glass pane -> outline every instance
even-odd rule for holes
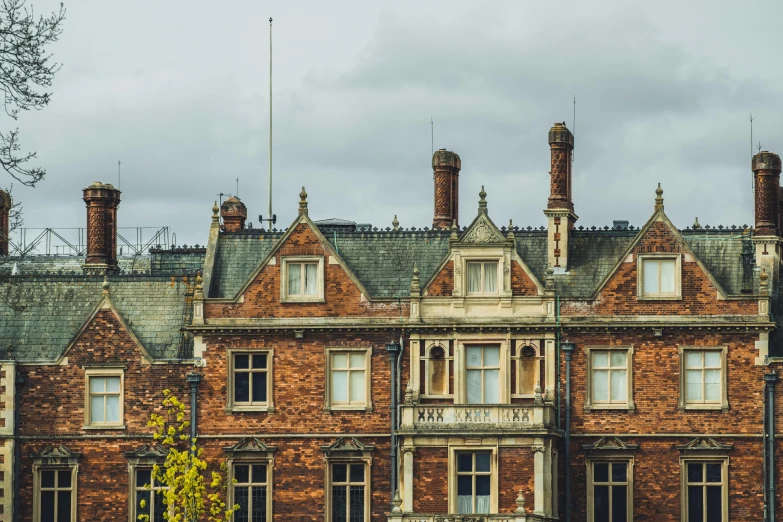
[[[476,496],[490,496],[490,475],[478,475],[475,477],[476,491]]]
[[[689,463],[687,466],[687,478],[688,482],[703,482],[703,467],[702,463]]]
[[[467,263],[467,291],[470,293],[477,293],[481,291],[481,263]]]
[[[490,460],[491,454],[487,452],[480,453],[475,453],[475,470],[478,472],[490,472]]]
[[[470,472],[473,470],[472,455],[474,454],[468,453],[459,453],[457,456],[457,472]]]
[[[62,470],[58,472],[58,488],[71,488],[71,482],[72,474],[71,470]]]
[[[535,367],[537,361],[533,358],[524,358],[520,360],[519,369],[519,394],[533,394],[535,391]]]
[[[611,362],[611,366],[615,368],[626,368],[627,366],[626,362],[627,358],[627,353],[624,351],[612,351],[610,356]]]
[[[720,352],[714,351],[706,351],[704,353],[705,367],[714,368],[720,368],[721,364],[721,356]]]
[[[90,377],[89,382],[90,380],[90,392],[101,392],[105,391],[105,378],[97,377]]]
[[[347,490],[345,486],[335,486],[337,487],[332,487],[331,508],[332,521],[337,521],[342,522],[347,520]]]
[[[305,294],[311,296],[318,295],[317,286],[317,264],[305,264]]]
[[[235,402],[249,402],[249,374],[245,372],[240,372],[234,374],[234,398]]]
[[[266,465],[261,464],[252,465],[252,479],[253,483],[258,484],[264,484],[267,482]]]
[[[239,483],[248,483],[250,478],[249,473],[249,465],[234,465],[234,479]]]
[[[699,383],[695,384],[686,384],[686,400],[691,401],[703,401],[702,392],[702,385]]]
[[[611,371],[611,400],[617,402],[625,402],[627,398],[626,382],[627,374],[625,370],[621,371]]]
[[[41,522],[55,522],[55,499],[54,501],[55,493],[52,491],[42,491],[40,496],[41,508]]]
[[[364,371],[352,371],[350,374],[350,402],[363,402],[365,398],[365,392]]]
[[[154,513],[153,522],[165,522],[166,507],[164,501],[164,495],[160,492],[153,492],[152,494],[154,498]]]
[[[627,471],[627,463],[612,463],[612,482],[626,482],[627,478],[626,479]]]
[[[458,514],[469,514],[473,513],[473,499],[472,495],[458,495]]]
[[[120,390],[120,377],[107,377],[106,380],[107,392],[118,393]]]
[[[655,294],[659,293],[658,280],[658,262],[654,260],[643,260],[643,293],[648,294]]]
[[[466,367],[482,367],[482,347],[474,346],[468,346],[466,352]]]
[[[703,370],[686,370],[686,383],[693,384],[701,384],[702,380]]]
[[[716,463],[712,464],[708,463],[706,466],[706,482],[713,483],[720,483],[722,479],[721,476],[721,464]]]
[[[593,367],[605,368],[609,366],[609,356],[608,352],[592,352],[592,362]]]
[[[249,368],[249,355],[245,354],[238,354],[234,356],[234,368],[241,369],[245,369]]]
[[[43,470],[41,473],[41,487],[46,488],[53,488],[55,484],[55,471]]]
[[[496,404],[500,402],[499,395],[499,370],[486,370],[484,373],[484,403],[491,404]]]
[[[472,496],[473,490],[472,480],[472,476],[466,475],[468,476],[458,476],[458,481],[457,485],[458,491],[458,496]]]
[[[442,359],[430,359],[428,363],[430,372],[429,393],[432,394],[438,395],[447,393],[446,384],[446,361]]]
[[[593,499],[594,503],[593,510],[595,522],[610,522],[609,513],[609,486],[594,486],[594,492]]]
[[[343,483],[347,482],[347,464],[332,464],[332,481],[338,483]]]
[[[364,483],[364,464],[352,464],[350,467],[350,481],[354,483]]]
[[[252,505],[251,522],[266,522],[266,510],[267,488],[263,486],[261,487],[252,487]]]
[[[702,352],[690,350],[685,352],[685,364],[686,368],[702,368]]]
[[[258,369],[267,369],[267,354],[253,354],[252,359],[253,368]]]
[[[707,522],[722,522],[722,505],[721,486],[709,486],[706,488],[707,500]]]
[[[626,486],[612,486],[612,522],[627,522],[628,519],[627,514],[627,501]]]
[[[267,372],[253,372],[252,377],[252,400],[255,402],[267,402]]]
[[[720,402],[720,394],[721,388],[719,384],[705,384],[705,400],[712,402]]]
[[[295,263],[290,263],[287,265],[288,281],[288,295],[301,295],[301,264]]]
[[[350,515],[349,522],[364,522],[365,518],[364,515],[364,486],[352,486],[350,489]]]
[[[354,352],[350,354],[350,368],[357,368],[361,369],[365,368],[366,354],[361,352]]]
[[[104,412],[104,396],[92,396],[90,399],[90,419],[92,423],[99,423],[105,421]]]
[[[604,370],[593,370],[593,381],[592,385],[593,399],[595,401],[609,401],[609,372]]]
[[[594,473],[593,480],[595,482],[609,482],[609,463],[595,463],[593,469]]]
[[[475,513],[488,514],[490,509],[490,497],[487,493],[487,495],[476,495],[476,504]]]
[[[484,263],[484,292],[491,293],[497,292],[497,263]]]
[[[689,486],[687,494],[688,508],[688,522],[693,521],[702,522],[704,513],[703,504],[703,486]]]
[[[661,293],[666,293],[673,294],[675,291],[675,260],[660,260],[661,274]]]
[[[705,378],[705,383],[710,384],[720,384],[721,379],[720,378],[720,374],[721,374],[720,370],[704,370]]]
[[[137,469],[136,474],[136,485],[138,488],[142,488],[147,485],[151,485],[151,469]]]
[[[234,514],[234,522],[249,522],[249,487],[246,486],[242,487],[234,486],[234,503],[240,506]]]
[[[499,347],[495,346],[496,347],[484,347],[484,367],[499,367]]]
[[[57,494],[57,522],[71,522],[71,491],[59,491]]]
[[[348,368],[348,355],[344,353],[333,353],[332,356],[332,368]]]
[[[116,396],[106,396],[106,422],[116,423],[120,423],[120,408],[119,401],[120,397],[115,395]]]
[[[468,404],[482,404],[482,370],[467,370],[467,400]]]
[[[348,402],[348,372],[342,371],[333,371],[331,375],[332,379],[332,402]]]
[[[136,491],[135,499],[135,503],[136,515],[143,514],[149,515],[151,506],[150,505],[151,492],[142,490],[143,491]],[[145,503],[145,507],[143,509],[141,506],[142,499]]]

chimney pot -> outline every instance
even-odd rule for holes
[[[461,158],[455,153],[444,149],[440,149],[433,154],[432,165],[434,172],[434,209],[433,228],[446,229],[450,228],[453,224],[458,222],[458,215],[459,191],[458,184],[461,167]]]
[[[760,236],[779,236],[780,190],[781,159],[778,155],[767,151],[761,151],[752,158],[752,168],[755,180],[755,235]]]
[[[220,212],[223,222],[223,227],[226,232],[236,232],[244,229],[247,216],[247,208],[238,197],[230,197],[221,203]]]
[[[104,184],[100,182],[95,182],[83,190],[83,198],[87,207],[87,254],[84,266],[84,271],[99,273],[115,272],[119,270],[117,263],[117,211],[120,201],[120,192],[110,184]]]

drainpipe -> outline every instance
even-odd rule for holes
[[[20,429],[20,388],[25,382],[25,376],[15,372],[14,409],[14,455],[12,485],[13,493],[12,507],[13,521],[16,522],[20,519],[19,514],[19,499],[21,466]],[[18,366],[14,368],[18,372]]]
[[[559,296],[555,294],[556,333],[556,342],[555,346],[556,350],[555,362],[556,366],[556,381],[557,385],[555,389],[556,394],[557,428],[562,429],[561,410],[561,394],[560,371],[560,353],[561,349],[560,342],[560,337],[561,333],[560,328],[560,303]]]
[[[777,374],[773,372],[764,375],[765,388],[764,431],[764,466],[766,483],[765,488],[766,515],[765,520],[768,522],[775,522],[775,505],[776,501],[775,492],[775,447],[774,398],[775,384],[778,379]]]
[[[190,426],[190,441],[189,446],[192,452],[194,441],[197,437],[197,393],[199,384],[203,378],[202,374],[194,372],[189,372],[186,377],[191,389]]]
[[[397,362],[397,357],[401,349],[401,344],[395,341],[386,344],[386,349],[390,357],[391,377],[390,409],[391,417],[390,425],[391,429],[390,454],[391,474],[390,478],[391,486],[391,494],[390,501],[394,499],[397,491],[397,454],[396,447],[397,443],[396,428],[397,401],[396,396]],[[392,504],[392,510],[395,505]]]
[[[565,522],[570,522],[571,518],[570,498],[571,496],[570,489],[571,485],[570,476],[571,452],[570,447],[570,438],[571,390],[571,359],[574,348],[574,343],[566,341],[561,343],[561,348],[564,353],[566,366],[565,371],[566,392],[565,395],[565,424],[564,428],[565,450],[565,471],[564,475],[565,489]]]

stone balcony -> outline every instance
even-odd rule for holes
[[[459,433],[488,431],[493,433],[512,432],[539,432],[553,428],[556,422],[555,408],[550,403],[534,404],[474,405],[439,404],[424,404],[402,405],[401,412],[400,434],[461,432]]]
[[[387,516],[387,522],[538,522],[547,520],[547,517],[535,514],[516,513],[504,514],[480,514],[468,515],[446,514],[396,514],[392,513]]]

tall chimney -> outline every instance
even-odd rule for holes
[[[548,265],[554,269],[555,273],[562,273],[568,270],[568,245],[570,232],[578,218],[575,214],[572,198],[572,153],[574,145],[574,136],[567,128],[565,123],[555,123],[548,134],[551,155],[550,192],[547,208],[544,212],[548,219]]]
[[[223,220],[223,227],[226,232],[236,232],[244,229],[247,216],[247,211],[246,207],[238,197],[230,197],[221,203],[221,216]]]
[[[6,191],[0,190],[0,256],[9,256],[10,214],[12,206],[12,201],[10,195]]]
[[[761,151],[753,157],[752,164],[755,181],[755,236],[779,236],[779,213],[780,209],[779,196],[779,184],[781,169],[781,158],[776,154],[765,151]]]
[[[83,268],[86,273],[110,273],[119,271],[117,263],[117,211],[120,201],[120,191],[116,189],[110,184],[96,182],[83,190],[83,198],[87,207],[87,254]]]
[[[461,167],[460,157],[455,153],[444,149],[440,149],[433,154],[432,164],[434,172],[434,209],[433,228],[449,229],[455,222],[458,226],[459,174]]]

